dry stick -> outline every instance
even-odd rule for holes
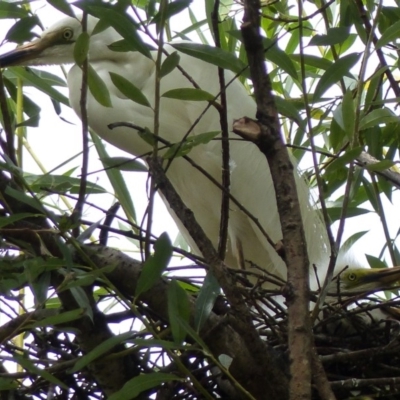
[[[87,93],[88,71],[88,57],[87,54],[81,66],[82,70],[81,92],[80,101],[80,107],[82,127],[82,157],[81,178],[79,190],[78,200],[71,216],[77,225],[73,230],[74,237],[78,237],[80,232],[80,224],[79,222],[82,216],[86,193],[89,158],[88,120],[87,109]],[[82,19],[82,34],[86,33],[87,29],[87,13],[84,11]]]
[[[218,256],[223,261],[225,257],[228,235],[229,209],[230,168],[229,165],[230,154],[229,137],[229,131],[227,117],[227,106],[225,77],[223,68],[218,67],[218,73],[220,88],[220,92],[221,106],[218,110],[220,119],[221,131],[222,129],[221,136],[222,140],[221,144],[222,148],[222,177],[221,181],[224,189],[221,194],[222,195],[221,206],[221,215],[219,231]],[[213,12],[211,17],[215,43],[217,48],[221,48],[218,23],[219,25],[219,9],[220,1],[216,0],[214,6]]]
[[[309,263],[306,246],[306,242],[293,172],[293,167],[281,135],[278,115],[272,94],[271,82],[266,72],[264,53],[260,31],[259,2],[254,0],[246,0],[244,4],[244,22],[241,28],[244,43],[249,63],[257,106],[257,118],[259,122],[259,132],[253,137],[246,137],[255,142],[267,158],[276,193],[278,210],[282,228],[284,251],[284,260],[288,268],[288,282],[286,292],[286,299],[288,306],[288,339],[291,377],[289,388],[291,400],[297,399],[306,400],[311,399],[311,328],[308,308],[309,290]]]
[[[147,162],[150,168],[151,175],[170,206],[190,234],[209,265],[212,272],[218,281],[232,307],[233,314],[232,323],[253,356],[257,367],[253,380],[246,383],[245,387],[255,398],[265,398],[265,393],[269,394],[271,399],[278,400],[287,399],[287,379],[282,370],[276,368],[276,364],[270,359],[276,357],[269,347],[260,338],[253,324],[251,314],[246,306],[242,296],[226,266],[219,258],[211,242],[195,219],[192,212],[186,207],[165,175],[164,170],[157,160],[148,157]]]
[[[396,97],[400,97],[400,89],[398,84],[392,73],[391,69],[388,67],[382,48],[376,48],[376,53],[379,59],[380,63],[382,67],[386,67],[385,74],[387,77],[391,87],[396,96]],[[370,36],[372,32],[372,42],[376,45],[378,38],[374,32],[373,34],[372,30],[372,26],[367,16],[367,12],[362,1],[363,0],[354,0],[355,4],[359,11],[361,20],[363,21],[367,35]]]

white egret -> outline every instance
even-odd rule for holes
[[[101,138],[136,157],[151,152],[152,147],[138,136],[136,131],[130,128],[122,127],[110,130],[107,125],[117,122],[128,122],[152,130],[154,122],[154,110],[127,99],[113,84],[109,73],[113,72],[123,76],[139,88],[153,107],[155,100],[155,63],[138,52],[114,52],[107,47],[122,38],[112,27],[91,36],[88,57],[90,64],[107,86],[111,96],[112,108],[102,107],[88,91],[87,110],[89,125]],[[274,243],[278,243],[283,238],[276,204],[275,193],[266,159],[252,143],[236,140],[230,142],[231,172],[231,194],[258,220]],[[221,190],[182,158],[175,158],[166,174],[184,202],[194,213],[197,220],[216,247],[218,242],[220,216]],[[45,31],[39,39],[19,47],[0,57],[0,67],[17,66],[63,64],[74,63],[73,53],[75,41],[82,31],[80,19],[66,17]],[[231,202],[230,207],[226,263],[233,267],[238,267],[238,250],[242,250],[244,259],[266,270],[286,278],[286,268],[282,260],[251,219]],[[161,98],[159,136],[173,143],[179,143],[206,107],[207,102],[194,102]],[[297,182],[310,262],[320,267],[326,264],[328,246],[324,227],[317,212],[310,206],[310,195],[305,182],[297,175]],[[219,92],[217,67],[181,53],[179,64],[203,90],[215,95]],[[254,102],[242,84],[237,80],[227,88],[228,110],[228,122],[244,116],[255,117],[256,108]],[[188,155],[220,183],[221,180],[221,142],[217,140],[195,147]],[[79,116],[82,73],[78,65],[73,65],[68,74],[69,99],[72,107]],[[193,135],[220,130],[219,114],[212,106],[202,117],[191,133]],[[172,89],[193,87],[177,68],[161,80],[161,94]],[[87,32],[91,35],[98,19],[88,16]],[[196,245],[177,220],[183,235],[193,249],[197,251]],[[227,82],[234,76],[227,70],[226,75]],[[170,53],[175,49],[165,45],[166,50]]]

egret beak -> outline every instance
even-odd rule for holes
[[[29,64],[29,61],[38,57],[43,50],[43,43],[41,39],[36,40],[31,42],[20,46],[13,50],[0,56],[0,67],[3,68],[11,66],[21,65],[25,65]]]
[[[400,283],[400,266],[389,268],[375,269],[365,270],[366,274],[361,277],[360,284],[364,284],[373,283],[380,287],[388,287],[393,286]]]
[[[67,42],[62,40],[62,31],[47,32],[45,35],[31,42],[22,45],[7,53],[0,55],[0,68],[4,68],[12,66],[24,66],[41,65],[46,64],[47,50],[51,51],[51,50],[59,45],[71,44],[72,42]]]

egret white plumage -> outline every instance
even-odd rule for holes
[[[154,122],[155,84],[155,62],[137,52],[116,52],[109,49],[109,45],[122,38],[111,26],[99,33],[92,34],[98,19],[88,16],[87,32],[91,34],[88,56],[89,63],[101,78],[110,92],[112,108],[101,106],[88,91],[87,110],[89,125],[101,138],[136,157],[152,151],[152,147],[131,128],[121,127],[110,130],[107,125],[117,122],[127,122],[152,130]],[[258,220],[274,243],[278,243],[283,238],[276,204],[275,193],[266,159],[253,144],[239,140],[230,141],[231,174],[230,193]],[[201,173],[179,156],[171,164],[167,172],[168,177],[186,205],[191,209],[206,234],[216,246],[218,242],[220,217],[221,190]],[[0,57],[0,66],[65,64],[74,63],[73,51],[75,42],[82,31],[80,19],[66,17],[45,31],[38,40],[19,47],[13,51]],[[228,233],[229,239],[225,261],[230,266],[238,266],[238,250],[242,250],[244,259],[285,279],[286,269],[284,263],[256,225],[247,215],[231,202],[230,206]],[[207,102],[194,102],[161,98],[159,136],[171,143],[180,142],[206,107]],[[310,262],[318,267],[326,263],[328,247],[325,229],[317,213],[310,204],[309,191],[304,181],[297,175],[297,184]],[[179,64],[203,90],[215,95],[219,92],[217,67],[181,53]],[[228,122],[244,116],[254,117],[256,110],[255,103],[241,83],[237,80],[227,87],[228,110]],[[219,182],[221,181],[221,141],[215,140],[192,149],[189,156]],[[139,88],[149,101],[152,107],[147,107],[127,99],[112,83],[110,72],[119,74]],[[79,116],[82,75],[81,68],[74,64],[68,74],[69,99],[72,107]],[[209,107],[189,136],[220,130],[219,116],[215,108]],[[161,94],[172,89],[193,87],[191,83],[175,68],[171,73],[161,79]],[[198,248],[178,220],[179,227],[192,248],[198,252]],[[231,72],[226,71],[227,83],[233,76]],[[170,53],[175,50],[167,45],[165,49]]]

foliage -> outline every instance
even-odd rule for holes
[[[45,150],[58,153],[56,167],[36,158],[30,144],[33,129],[52,112],[62,118],[68,103],[63,75],[34,68],[11,67],[1,71],[0,120],[2,126],[0,170],[1,235],[0,284],[1,305],[0,323],[1,352],[0,391],[18,398],[99,398],[128,399],[140,396],[158,398],[258,398],[246,374],[258,376],[257,365],[242,367],[258,351],[246,348],[243,331],[229,319],[230,307],[220,295],[219,283],[212,274],[196,277],[206,262],[189,251],[186,243],[173,246],[167,234],[155,235],[152,227],[155,185],[150,184],[149,204],[143,217],[137,212],[142,197],[133,187],[130,179],[146,172],[144,164],[120,154],[111,157],[101,139],[91,133],[90,155],[101,160],[89,171],[102,170],[96,176],[81,168],[81,158],[88,160],[89,148],[76,143],[75,155],[64,157],[63,148]],[[371,266],[400,265],[397,233],[388,228],[393,219],[382,204],[399,200],[400,175],[396,164],[399,158],[400,124],[396,106],[400,95],[398,81],[399,3],[318,0],[298,4],[290,1],[261,2],[261,26],[266,63],[284,138],[320,201],[316,202],[329,231],[334,224],[332,244],[341,245],[345,225],[351,217],[374,214],[381,224],[373,229],[381,249],[379,256],[364,251]],[[116,29],[123,39],[109,46],[116,52],[137,51],[149,58],[164,34],[165,40],[178,42],[159,68],[161,80],[179,66],[179,55],[184,53],[235,73],[251,94],[253,90],[240,26],[243,13],[241,2],[220,2],[218,24],[213,24],[214,1],[155,1],[143,0],[106,2],[81,0],[74,5]],[[383,393],[394,400],[399,389],[397,357],[385,358],[396,333],[393,325],[376,323],[372,327],[357,323],[338,334],[331,324],[339,315],[352,321],[359,310],[348,316],[346,301],[339,301],[339,309],[316,323],[315,332],[329,380],[338,398],[348,398],[356,387],[363,394]],[[286,380],[287,362],[282,349],[287,349],[287,309],[275,300],[280,291],[246,287],[251,272],[233,274],[259,333],[279,355],[276,368]],[[18,44],[32,39],[42,26],[27,0],[16,2],[0,2],[0,23],[13,21],[4,39]],[[214,140],[220,132],[206,132],[178,143],[165,143],[164,162],[177,157],[190,157],[197,147]],[[171,90],[158,96],[188,102],[220,102],[204,89],[195,87]],[[112,74],[111,80],[125,97],[152,110],[148,98],[122,75]],[[89,65],[86,85],[98,102],[111,107],[107,86]],[[74,57],[83,65],[87,51],[87,37],[82,36]],[[72,8],[66,0],[46,1],[62,13],[73,16]],[[154,144],[159,140],[150,126],[139,131],[144,141]],[[362,368],[360,360],[366,358],[383,361],[376,376],[374,368]],[[364,355],[336,356],[330,346],[347,351],[365,351]],[[36,89],[50,99],[54,110],[36,100]],[[109,236],[117,237],[118,252],[105,247]],[[177,30],[176,20],[189,19],[190,24]],[[138,261],[132,260],[121,252],[128,247]],[[388,307],[375,299],[371,309]],[[365,233],[355,232],[351,245]],[[35,162],[26,167],[29,153]],[[365,378],[377,379],[368,386]],[[265,278],[276,283],[275,276]]]

